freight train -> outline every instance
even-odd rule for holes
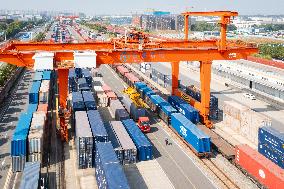
[[[203,126],[195,125],[198,121],[193,107],[184,107],[184,101],[180,98],[176,96],[169,96],[167,101],[166,101],[158,95],[145,83],[140,81],[131,84],[140,92],[142,97],[149,106],[153,112],[157,113],[160,118],[171,127],[174,132],[180,136],[197,155],[202,156],[207,155],[211,153],[211,144],[219,149],[217,150],[220,152],[247,175],[248,175],[261,187],[266,186],[264,187],[276,189],[284,188],[284,170],[282,169],[284,160],[284,135],[271,127],[261,127],[258,132],[259,142],[258,151],[253,149],[247,145],[238,145],[233,148],[233,154],[230,146],[221,137],[217,136],[214,132],[210,132],[210,137],[203,133],[202,130],[208,129]],[[130,71],[124,68],[116,69],[115,65],[112,67],[125,82],[127,79],[124,75],[125,73],[129,73]],[[218,99],[212,99],[218,103]]]

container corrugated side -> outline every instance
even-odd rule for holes
[[[78,163],[78,168],[81,169],[89,168],[93,167],[93,138],[91,130],[88,119],[87,114],[85,111],[76,111],[75,114],[75,142],[77,151]]]
[[[131,119],[126,119],[128,120],[123,120],[122,122],[129,135],[133,141],[137,149],[138,155],[138,159],[141,161],[151,160],[153,155],[152,152],[152,146],[148,139],[142,132],[138,127],[135,122]]]
[[[199,153],[210,153],[211,151],[211,144],[210,137],[205,134],[200,130],[191,122],[185,116],[180,113],[174,113],[172,114],[171,115],[171,125],[182,138],[186,141]]]
[[[81,92],[73,92],[72,95],[72,105],[73,111],[83,111],[85,110],[85,106]]]
[[[41,81],[34,81],[32,84],[32,86],[29,93],[29,103],[38,103],[39,97],[39,91],[41,83]]]
[[[29,130],[30,125],[32,117],[32,114],[22,113],[16,126],[11,143],[11,155],[13,156],[26,155],[27,153],[27,137]]]
[[[255,178],[262,184],[268,188],[273,189],[279,189],[284,188],[284,169],[282,169],[278,166],[276,165],[268,159],[247,145],[240,145],[235,147],[236,153],[235,163],[238,165],[247,172]]]
[[[12,171],[15,172],[19,172],[23,171],[26,160],[26,156],[12,156]]]
[[[122,121],[111,121],[110,124],[113,131],[123,150],[123,164],[131,164],[136,162],[137,150],[135,146],[135,145],[121,122]]]
[[[258,152],[264,156],[269,159],[273,162],[280,167],[284,169],[284,155],[279,153],[279,152],[276,151],[272,148],[264,144],[260,144],[259,142],[258,148]]]
[[[21,182],[19,189],[37,189],[39,188],[40,178],[40,171],[41,165],[40,167],[40,162],[26,162],[25,165],[22,177]]]
[[[134,85],[137,90],[138,90],[143,87],[144,87],[148,86],[143,82],[136,82]]]
[[[104,123],[98,110],[88,110],[87,113],[91,129],[92,133],[92,135],[94,138],[94,142],[107,142],[108,140],[108,135],[104,125]]]
[[[97,104],[92,92],[88,91],[83,91],[82,94],[84,102],[86,109],[87,110],[96,110],[97,108]]]

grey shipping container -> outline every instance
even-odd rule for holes
[[[25,165],[22,177],[21,183],[19,189],[38,189],[40,184],[39,181],[40,183],[40,162],[27,162]]]
[[[76,136],[75,141],[77,150],[78,162],[78,166],[80,169],[89,168],[93,166],[92,160],[93,158],[93,138],[91,130],[88,119],[87,114],[85,111],[79,111],[75,112],[75,134]]]
[[[131,118],[136,121],[140,118],[138,117],[145,117],[146,115],[146,110],[143,108],[137,107],[128,96],[124,95],[123,94],[122,102],[124,105],[126,109],[130,115],[130,119]]]
[[[131,164],[136,162],[137,151],[136,147],[126,130],[121,122],[122,121],[111,121],[110,124],[115,135],[122,148],[123,152],[123,164]]]
[[[12,171],[15,172],[19,172],[23,170],[24,168],[24,167],[26,160],[26,156],[12,156]]]
[[[119,100],[111,100],[110,103],[110,109],[113,116],[114,116],[117,121],[120,121],[125,119],[129,119],[129,115]]]

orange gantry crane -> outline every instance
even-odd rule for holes
[[[209,113],[210,93],[211,71],[211,65],[213,60],[225,60],[246,59],[247,56],[257,52],[257,48],[251,44],[229,41],[226,40],[226,29],[230,21],[231,16],[237,16],[237,12],[221,11],[218,12],[187,12],[182,14],[185,16],[185,39],[181,40],[171,40],[165,41],[148,39],[147,35],[135,32],[130,35],[126,35],[122,38],[114,39],[108,42],[91,42],[67,44],[44,42],[37,43],[33,42],[22,42],[12,41],[3,46],[0,50],[0,61],[24,67],[33,68],[35,62],[32,58],[36,52],[45,51],[54,53],[54,67],[57,71],[59,90],[60,107],[65,110],[68,91],[68,69],[74,67],[74,61],[69,61],[74,59],[73,51],[83,51],[94,50],[97,55],[97,67],[103,64],[128,63],[157,62],[171,62],[172,70],[172,93],[176,95],[181,95],[178,89],[179,69],[179,61],[200,61],[200,75],[201,103],[192,99],[189,101],[195,108],[199,110],[202,122],[211,129],[212,124],[208,118]],[[211,16],[221,16],[221,38],[209,40],[188,40],[188,17],[192,15]],[[63,121],[61,121],[61,133],[64,139],[68,141],[68,133]]]

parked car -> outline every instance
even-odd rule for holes
[[[256,98],[253,94],[247,93],[242,94],[244,95],[244,97],[252,100],[256,100]]]

